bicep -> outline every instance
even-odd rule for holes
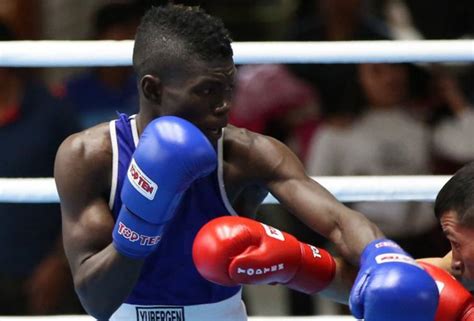
[[[102,195],[100,180],[97,175],[97,164],[92,164],[85,158],[82,149],[74,146],[74,142],[66,140],[58,151],[55,164],[55,179],[60,199],[62,219],[62,227],[64,248],[73,272],[89,257],[100,251],[111,242],[111,235],[114,223],[107,201]]]
[[[114,223],[106,202],[101,200],[97,200],[89,203],[80,211],[74,212],[67,209],[62,209],[63,227],[63,240],[65,251],[71,266],[73,273],[87,259],[102,250],[112,242],[112,231]]]

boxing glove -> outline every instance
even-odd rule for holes
[[[217,167],[217,155],[212,145],[203,133],[191,123],[183,119],[172,116],[162,116],[149,123],[143,131],[136,149],[133,154],[121,192],[122,206],[113,231],[113,243],[117,251],[128,257],[140,259],[150,254],[157,246],[166,225],[172,218],[176,208],[182,196],[192,182],[199,178],[210,174]]]
[[[474,301],[471,294],[452,276],[447,272],[440,268],[425,262],[419,262],[420,265],[428,272],[438,285],[440,296],[435,321],[474,321]]]
[[[241,284],[283,284],[292,289],[309,294],[322,290],[332,282],[335,272],[335,261],[328,252],[298,241],[294,236],[262,223],[246,218],[234,216],[225,216],[214,219],[202,227],[196,236],[193,245],[193,259],[197,269],[203,277],[215,283],[228,286],[233,286]]]
[[[435,281],[405,252],[394,242],[390,240],[383,239],[373,241],[367,245],[362,254],[361,259],[360,269],[350,295],[350,308],[352,313],[356,318],[368,321],[434,321],[439,295]]]

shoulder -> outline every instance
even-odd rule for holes
[[[273,176],[281,164],[285,163],[289,160],[293,160],[297,161],[297,157],[292,153],[288,147],[276,139],[265,135],[253,132],[245,129],[232,126],[228,126],[225,131],[224,144],[224,161],[240,169],[248,175],[263,178],[266,176]]]
[[[60,148],[61,152],[63,150],[69,155],[73,157],[79,157],[83,160],[88,160],[102,157],[107,155],[111,156],[111,144],[109,128],[109,123],[102,123],[69,136],[63,143]]]
[[[108,123],[103,123],[72,135],[65,139],[59,148],[56,156],[55,169],[55,176],[58,187],[60,190],[64,176],[67,184],[70,184],[71,178],[79,184],[89,182],[99,183],[106,182],[105,178],[110,176],[110,172],[112,164],[112,146],[110,136]]]
[[[278,154],[278,150],[282,147],[282,143],[272,137],[257,133],[246,129],[233,126],[228,126],[225,131],[224,146],[225,151],[229,153],[229,156],[238,156],[247,160],[263,157],[266,158],[269,151],[272,154]]]

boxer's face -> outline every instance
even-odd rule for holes
[[[451,244],[452,252],[452,268],[453,274],[457,277],[462,277],[467,279],[474,280],[474,228],[461,225],[459,222],[456,212],[452,210],[447,212],[442,215],[440,220],[444,232]]]
[[[183,73],[181,77],[175,81],[170,82],[170,85],[163,87],[163,94],[162,115],[172,115],[181,117],[193,123],[202,130],[211,142],[215,145],[222,134],[222,128],[226,126],[228,122],[228,113],[230,109],[230,101],[232,96],[235,73],[235,68],[232,58],[228,60],[219,60],[207,63],[201,62],[190,63],[189,70]]]

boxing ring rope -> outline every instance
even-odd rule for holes
[[[387,62],[474,62],[474,40],[427,40],[407,41],[351,41],[329,42],[237,42],[233,43],[234,59],[237,64],[272,63],[320,63]],[[0,66],[19,67],[73,67],[96,66],[120,66],[131,65],[132,60],[133,40],[118,41],[103,40],[101,41],[14,41],[0,42]]]
[[[318,182],[327,189],[338,199],[342,202],[369,201],[433,201],[441,188],[451,176],[342,176],[340,177],[312,177]],[[59,201],[54,180],[51,178],[0,178],[0,202],[21,203],[55,203]],[[279,202],[270,194],[263,203],[272,204]]]
[[[360,41],[338,42],[259,42],[233,43],[234,59],[237,64],[276,63],[371,63],[390,62],[395,63],[412,62],[416,63],[443,62],[474,62],[474,40],[423,40],[421,41]],[[0,42],[0,67],[80,67],[103,66],[131,66],[133,40],[126,41],[18,41]],[[358,177],[320,177],[314,178],[341,201],[433,201],[437,193],[450,176],[362,176]],[[0,202],[25,203],[45,203],[58,202],[58,196],[53,178],[0,178]],[[249,317],[249,321],[349,321],[356,319],[349,316],[279,317],[256,317]],[[89,316],[63,316],[23,317],[0,317],[0,321],[52,321],[59,320],[82,321],[95,320]],[[265,199],[264,203],[278,203],[271,195]]]

